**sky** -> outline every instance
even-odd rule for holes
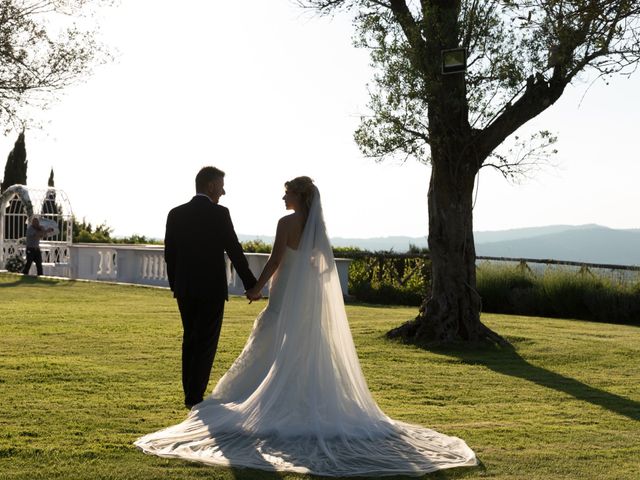
[[[100,67],[83,83],[70,87],[49,110],[37,113],[41,128],[27,128],[28,183],[32,188],[45,186],[52,167],[57,187],[67,192],[75,215],[96,224],[106,222],[118,237],[135,233],[161,239],[168,210],[191,199],[195,174],[205,164],[224,169],[226,193],[219,202],[229,208],[238,234],[273,235],[278,218],[285,214],[282,198],[284,181],[300,175],[312,176],[320,190],[329,234],[333,237],[363,238],[393,236],[427,236],[429,167],[416,161],[377,163],[362,155],[352,137],[362,115],[367,113],[368,85],[373,75],[367,51],[352,46],[353,27],[347,16],[317,17],[298,8],[292,0],[227,2],[150,0],[121,0],[119,7],[100,11],[101,38],[115,53],[115,60]],[[640,228],[640,165],[637,146],[640,106],[640,74],[630,78],[616,77],[608,85],[585,76],[554,105],[515,134],[547,129],[559,136],[554,162],[523,184],[511,184],[489,168],[482,169],[478,179],[474,213],[474,231],[485,231],[557,224],[579,225],[592,223],[615,228]],[[0,169],[18,134],[13,131],[0,140]]]

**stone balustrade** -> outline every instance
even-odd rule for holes
[[[151,245],[107,244],[72,244],[69,248],[68,263],[45,262],[43,266],[44,274],[79,279],[116,282],[167,287],[168,283],[163,246]],[[243,295],[244,288],[231,263],[227,257],[227,276],[229,284],[229,293],[233,295]],[[269,254],[253,253],[246,253],[249,267],[257,278],[268,260]],[[335,259],[343,295],[348,295],[348,270],[351,259]],[[264,288],[263,295],[268,296],[268,287]]]

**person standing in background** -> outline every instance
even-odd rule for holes
[[[40,240],[49,232],[53,230],[52,228],[46,229],[40,225],[38,217],[34,216],[31,221],[26,233],[26,263],[22,273],[26,275],[29,271],[33,262],[35,262],[38,276],[43,275],[42,258],[42,254],[40,248]]]

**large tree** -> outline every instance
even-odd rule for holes
[[[0,124],[7,130],[23,125],[29,113],[25,111],[25,107],[45,108],[56,93],[88,74],[93,66],[107,58],[107,53],[96,40],[96,26],[90,15],[98,4],[109,4],[110,0],[0,0]]]
[[[482,165],[494,165],[508,175],[527,160],[501,154],[496,150],[524,124],[554,104],[581,72],[590,71],[597,75],[630,74],[638,63],[640,52],[640,2],[636,0],[536,0],[511,1],[481,0],[300,0],[301,4],[324,14],[344,10],[352,13],[356,30],[356,45],[370,49],[374,73],[370,101],[371,115],[364,117],[354,137],[364,153],[379,159],[400,154],[431,163],[428,200],[429,220],[429,246],[432,262],[432,288],[417,317],[389,333],[406,339],[437,342],[503,340],[480,322],[481,299],[476,290],[475,253],[472,224],[472,202],[474,183]],[[467,74],[442,74],[442,51],[463,47],[469,53]],[[554,141],[547,132],[542,132],[533,138],[532,152]]]

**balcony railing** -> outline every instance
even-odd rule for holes
[[[42,272],[46,275],[66,277],[72,279],[80,279],[168,287],[168,283],[163,245],[95,244],[72,244],[69,248],[68,262],[44,262]],[[227,273],[229,293],[233,295],[243,295],[244,288],[231,263],[227,257]],[[253,253],[246,253],[249,267],[257,278],[268,260],[269,254]],[[351,259],[335,259],[343,295],[348,295],[348,270]],[[42,247],[44,260],[49,259],[47,246],[43,243]],[[263,295],[268,296],[268,285],[263,291]]]

